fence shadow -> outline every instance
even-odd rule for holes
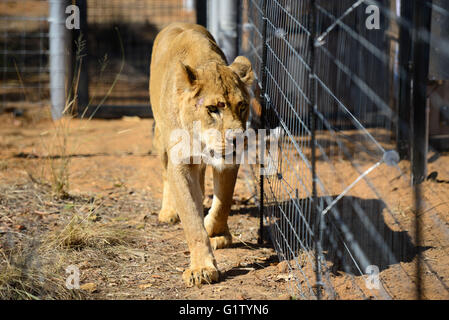
[[[387,269],[389,266],[403,262],[411,262],[418,253],[431,247],[416,247],[406,231],[394,231],[386,222],[382,213],[386,212],[386,205],[382,200],[374,199],[363,199],[355,197],[347,196],[341,199],[333,209],[328,212],[324,219],[324,230],[322,236],[322,245],[323,255],[333,273],[337,275],[342,271],[357,275],[365,272],[368,265],[376,265],[380,271]],[[286,259],[293,259],[299,255],[302,250],[314,250],[315,246],[312,234],[316,226],[315,215],[304,213],[302,219],[296,211],[288,208],[307,208],[310,203],[310,199],[301,199],[283,202],[276,205],[270,205],[265,208],[265,214],[270,217],[272,236],[275,243],[283,243],[279,249]],[[317,203],[323,203],[326,207],[329,200],[336,197],[319,198]]]
[[[234,267],[221,274],[222,281],[231,279],[236,277],[239,276],[247,274],[253,270],[265,269],[265,268],[269,266],[274,262],[278,260],[278,256],[274,254],[270,256],[264,261],[258,262],[256,264],[256,262],[249,264],[244,267]]]

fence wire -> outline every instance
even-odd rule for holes
[[[186,0],[134,0],[130,1],[112,0],[79,0],[73,1],[61,0],[67,5],[71,3],[84,8],[86,16],[81,16],[81,31],[73,30],[73,39],[68,38],[64,54],[73,56],[73,60],[67,68],[76,68],[75,53],[78,49],[76,44],[80,33],[87,45],[82,49],[83,63],[79,83],[79,101],[84,95],[83,108],[88,104],[92,110],[84,115],[88,116],[94,111],[103,112],[103,116],[119,117],[125,114],[149,115],[148,86],[149,66],[153,41],[159,31],[171,22],[196,22],[195,2]],[[0,110],[20,112],[24,107],[37,105],[42,106],[49,105],[49,0],[0,0]],[[134,106],[141,107],[146,113],[139,112]],[[122,107],[110,110],[107,106]],[[65,84],[69,92],[70,83]]]
[[[427,146],[419,146],[416,136],[428,134],[412,121],[418,116],[419,72],[426,63],[430,66],[429,79],[438,79],[434,90],[426,92],[428,97],[440,103],[431,103],[430,118],[440,113],[440,123],[436,119],[434,131],[441,135],[447,129],[440,109],[449,102],[446,95],[439,91],[448,85],[445,73],[449,53],[447,29],[449,6],[440,1],[302,0],[243,0],[242,8],[240,53],[250,57],[257,75],[257,83],[253,90],[256,99],[253,103],[253,123],[266,128],[277,128],[281,135],[278,151],[277,173],[263,177],[263,218],[280,259],[288,262],[291,288],[293,296],[307,299],[324,298],[385,299],[449,297],[448,285],[444,270],[438,267],[446,255],[449,237],[448,218],[444,213],[447,204],[445,192],[439,185],[427,183],[413,187],[411,176],[419,166],[416,154],[427,151]],[[425,6],[433,16],[431,29],[420,24],[418,12]],[[409,162],[406,155],[397,153],[399,139],[403,143],[415,152],[415,161]],[[418,55],[425,51],[427,45],[431,60],[416,62]],[[446,176],[447,171],[442,163],[431,168]],[[415,115],[405,114],[404,108],[417,110]],[[434,242],[438,242],[438,254],[431,249]],[[429,156],[440,154],[431,147]],[[409,90],[414,80],[415,91]],[[426,112],[426,102],[420,107]],[[407,16],[408,10],[416,14]]]
[[[107,1],[99,0],[87,0],[88,39],[89,69],[89,93],[91,104],[95,107],[107,94],[108,98],[103,103],[110,106],[146,106],[149,111],[148,90],[149,66],[153,42],[158,32],[165,26],[172,22],[196,22],[195,10],[188,1],[180,0],[134,0],[130,1],[112,0]]]
[[[49,52],[48,21],[48,1],[24,0],[20,1],[0,0],[0,111],[13,111],[20,113],[25,106],[40,106],[48,103],[49,95],[49,79],[48,56]]]

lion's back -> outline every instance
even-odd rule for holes
[[[156,114],[163,103],[162,99],[169,99],[171,95],[166,91],[172,89],[177,66],[180,62],[194,68],[210,60],[217,60],[226,61],[223,52],[220,50],[213,37],[204,27],[196,24],[182,23],[173,23],[160,31],[156,38],[154,43],[151,61],[150,80],[150,97],[153,110]]]
[[[211,34],[202,26],[196,24],[184,23],[173,23],[160,31],[156,38],[154,43],[151,63],[151,71],[155,71],[165,69],[171,65],[177,60],[195,67],[195,65],[201,63],[209,54],[218,51],[222,54]]]

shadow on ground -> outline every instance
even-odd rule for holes
[[[394,231],[386,224],[383,213],[387,206],[383,201],[376,199],[364,199],[348,196],[341,199],[334,208],[329,211],[324,218],[324,226],[322,234],[322,248],[324,257],[331,267],[332,272],[337,275],[342,271],[353,274],[365,273],[367,265],[376,265],[380,272],[392,265],[400,263],[411,262],[418,253],[426,250],[431,247],[416,247],[406,231]],[[300,199],[280,203],[266,207],[265,215],[269,216],[271,235],[274,242],[280,244],[277,249],[286,260],[294,259],[303,250],[314,250],[315,246],[313,235],[316,226],[315,215],[310,214],[310,200]],[[326,198],[319,198],[317,203],[322,203],[325,208],[334,197]],[[297,212],[298,208],[302,211],[302,216]]]

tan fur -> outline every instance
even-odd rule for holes
[[[253,74],[249,60],[243,57],[237,57],[229,67],[224,56],[209,32],[199,25],[179,23],[174,23],[163,29],[156,38],[153,49],[151,65],[150,95],[153,112],[156,123],[155,134],[155,144],[162,159],[164,188],[162,206],[158,219],[163,222],[176,223],[179,217],[183,226],[190,252],[190,268],[184,272],[183,278],[187,285],[199,285],[220,280],[213,250],[231,245],[232,239],[227,223],[239,165],[219,163],[213,167],[214,195],[212,206],[205,220],[203,214],[204,178],[205,164],[174,164],[170,158],[170,133],[176,129],[185,129],[193,136],[193,121],[200,121],[202,133],[211,128],[218,129],[223,136],[226,129],[245,129],[249,108],[243,106],[249,105],[249,96],[247,88],[253,81]],[[202,141],[209,148],[215,150],[224,149],[226,142],[220,145],[211,136]],[[218,113],[211,113],[207,106],[223,106]]]

